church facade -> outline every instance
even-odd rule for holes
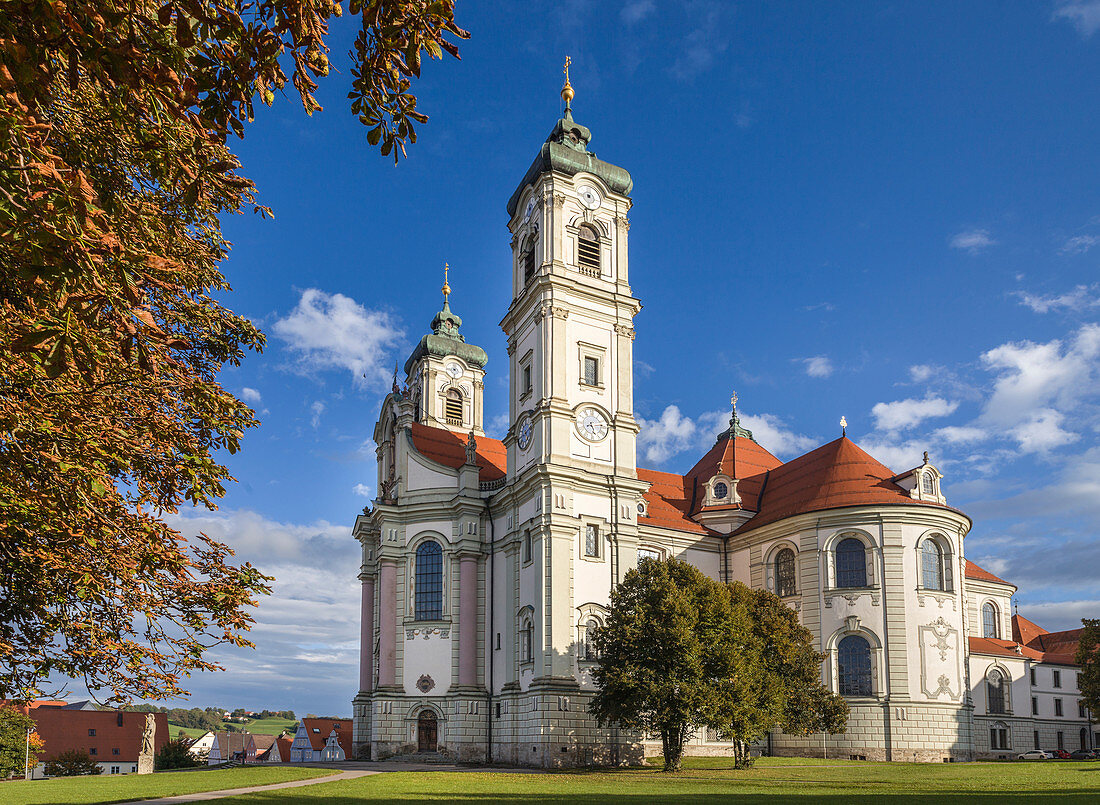
[[[1075,698],[1074,633],[1052,635],[1009,613],[1012,586],[965,560],[963,543],[972,521],[944,499],[941,473],[927,461],[898,475],[843,436],[787,463],[775,458],[732,414],[729,427],[686,475],[638,468],[633,393],[634,317],[642,308],[630,285],[628,254],[631,178],[626,170],[599,159],[588,149],[591,133],[572,119],[568,83],[565,110],[506,206],[512,250],[512,301],[500,324],[507,337],[510,428],[501,442],[484,435],[482,398],[488,355],[466,341],[444,285],[444,303],[406,363],[376,422],[379,496],[355,523],[354,536],[362,543],[362,634],[359,690],[353,701],[355,752],[375,758],[434,751],[456,760],[551,767],[636,762],[660,743],[595,721],[587,713],[596,659],[588,636],[602,624],[613,586],[644,557],[677,557],[714,578],[772,590],[797,612],[824,654],[823,681],[849,701],[851,716],[844,735],[800,737],[773,732],[766,748],[775,754],[929,761],[995,757],[1058,741],[1070,748],[1100,740]],[[710,754],[730,748],[719,734],[694,736],[687,751]]]

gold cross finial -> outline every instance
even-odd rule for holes
[[[730,402],[733,409],[735,410],[738,398],[735,390],[731,395]]]
[[[443,286],[441,290],[444,296],[444,300],[446,304],[449,295],[451,291],[448,281],[449,264],[445,261],[444,274],[445,272],[445,277]]]
[[[567,55],[565,59],[563,71],[565,75],[565,81],[561,92],[561,96],[568,109],[575,94],[569,80],[569,69],[571,62],[571,58]]]

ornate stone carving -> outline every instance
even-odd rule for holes
[[[621,336],[629,338],[630,340],[634,340],[636,335],[634,328],[626,325],[616,324],[614,327],[616,333]]]
[[[956,700],[960,694],[961,665],[962,659],[959,655],[958,638],[958,630],[941,616],[918,629],[920,642],[921,664],[921,687],[926,696],[935,700],[945,693],[949,699]]]
[[[565,194],[559,193],[554,193],[553,198],[554,206],[561,209],[564,205],[566,198]]]
[[[421,693],[426,694],[433,690],[436,684],[430,675],[424,674],[419,677],[416,683],[416,687]]]
[[[420,636],[423,640],[428,640],[434,635],[444,639],[449,638],[449,628],[432,628],[412,628],[406,630],[406,640],[413,640]]]
[[[615,220],[617,224],[625,230],[629,232],[630,226],[630,222],[628,218],[624,216],[618,216]]]

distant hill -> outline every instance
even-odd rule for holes
[[[219,731],[245,731],[256,734],[267,734],[278,735],[284,730],[292,733],[298,723],[296,719],[291,719],[271,717],[264,719],[251,719],[244,723],[227,722],[218,727]],[[173,722],[170,718],[169,723],[172,738],[176,737],[181,730],[190,737],[196,738],[206,733],[207,729],[188,727]]]

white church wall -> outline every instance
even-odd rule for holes
[[[448,489],[457,488],[457,477],[453,471],[441,471],[430,466],[422,459],[411,453],[407,462],[407,475],[405,481],[405,488],[407,492],[422,490]]]

